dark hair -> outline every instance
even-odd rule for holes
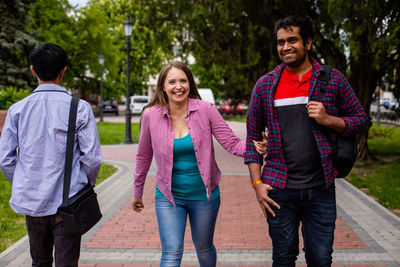
[[[148,107],[158,105],[165,106],[168,102],[168,98],[166,94],[163,90],[164,85],[166,77],[170,69],[174,67],[183,71],[186,75],[188,79],[190,88],[189,98],[201,99],[196,86],[193,75],[188,67],[183,63],[179,61],[173,61],[166,64],[161,70],[158,77],[156,89],[154,99],[149,103]]]
[[[55,44],[51,43],[47,43],[45,44],[41,44],[37,47],[35,49],[30,55],[30,60],[39,79],[43,81],[50,81],[55,80],[65,66],[67,66],[67,56],[65,51],[59,46]]]
[[[313,22],[309,17],[303,17],[296,15],[294,16],[289,16],[285,18],[278,20],[275,25],[274,32],[275,40],[277,37],[277,31],[282,28],[286,29],[295,26],[299,27],[299,33],[302,39],[304,44],[310,39],[312,40],[314,37],[314,31],[312,26]]]

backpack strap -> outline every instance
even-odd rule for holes
[[[325,94],[327,85],[328,85],[332,69],[332,67],[327,65],[324,65],[320,72],[321,79],[321,83],[320,92],[318,96],[318,102],[322,102]]]
[[[322,102],[325,94],[326,92],[326,88],[329,82],[330,76],[331,75],[332,67],[327,65],[324,65],[322,69],[320,71],[321,82],[320,91],[318,97],[318,102]],[[327,128],[322,126],[323,127],[320,127],[322,132],[323,132],[327,139],[327,140],[333,149],[334,154],[336,154],[338,148],[337,147],[337,143],[333,141],[331,137]]]

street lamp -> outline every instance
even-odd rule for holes
[[[100,66],[100,122],[103,122],[103,72],[104,56],[101,52],[98,58]]]
[[[126,37],[126,42],[127,50],[126,48],[127,56],[127,74],[126,81],[127,79],[126,86],[126,123],[125,140],[124,144],[130,144],[132,143],[131,132],[131,116],[130,105],[129,82],[130,78],[129,63],[130,41],[130,37],[132,32],[133,26],[133,22],[129,19],[130,15],[128,13],[127,18],[127,19],[123,24],[124,33]]]

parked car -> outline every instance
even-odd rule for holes
[[[220,101],[220,103],[218,107],[218,109],[222,116],[226,116],[231,115],[232,111],[231,106],[230,106],[228,101],[226,100],[222,100],[224,101]]]
[[[246,114],[247,112],[248,107],[247,105],[240,102],[236,102],[236,105],[231,102],[233,101],[227,100],[223,100],[219,102],[218,109],[222,116],[237,115],[241,116]]]
[[[130,100],[131,98],[130,104],[131,114],[136,115],[140,115],[148,104],[149,104],[150,100],[150,98],[149,96],[141,95],[130,96]]]
[[[198,91],[202,100],[212,103],[215,107],[215,99],[212,90],[209,88],[199,88]]]
[[[107,100],[103,101],[103,113],[115,113],[116,116],[120,115],[119,114],[118,106],[118,102],[116,100],[112,99],[111,100]],[[100,108],[100,103],[98,106],[99,110]],[[100,113],[100,110],[99,111]]]

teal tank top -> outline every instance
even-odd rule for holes
[[[189,134],[182,138],[174,138],[173,159],[173,164],[171,189],[174,199],[189,200],[207,200],[207,195],[205,186],[199,171],[190,132]],[[220,195],[219,185],[217,186],[211,193],[210,199],[217,199]],[[156,196],[162,196],[162,194],[156,186]]]

